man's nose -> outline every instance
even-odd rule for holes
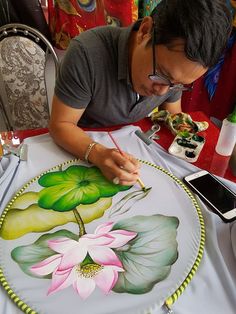
[[[165,85],[155,84],[153,86],[153,90],[155,95],[163,95],[167,93],[169,89],[169,85]]]

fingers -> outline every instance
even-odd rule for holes
[[[112,170],[113,174],[116,176],[112,178],[113,183],[123,185],[134,185],[139,177],[139,173],[140,165],[137,159],[133,157],[133,156],[126,153],[122,153],[124,154],[122,155],[118,152],[115,151],[115,155],[113,160],[114,164]]]
[[[97,156],[95,164],[101,170],[103,174],[107,179],[115,184],[126,185],[134,185],[139,177],[139,173],[140,165],[137,159],[130,155],[126,153],[121,153],[115,149],[104,148]]]
[[[117,169],[113,168],[114,172],[112,173],[115,173],[115,177],[112,178],[112,182],[115,184],[126,185],[134,185],[137,181],[139,177],[140,176],[136,173],[130,173],[124,170],[119,170],[121,169],[115,170]]]
[[[118,167],[125,171],[129,173],[138,173],[140,168],[140,164],[138,160],[131,155],[124,152],[122,156],[117,150],[114,150],[113,155],[113,159],[117,166]]]
[[[137,180],[128,181],[119,179],[120,178],[116,177],[111,181],[115,184],[124,185],[128,186],[132,186],[136,184],[137,184]]]
[[[116,177],[111,181],[115,184],[119,184],[120,183],[120,179],[117,177]]]

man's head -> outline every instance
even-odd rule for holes
[[[231,30],[231,17],[223,0],[162,0],[162,2],[155,8],[150,17],[145,17],[142,21],[137,32],[133,32],[130,43],[130,72],[134,90],[142,95],[151,96],[152,94],[161,95],[168,91],[169,86],[164,84],[159,84],[158,81],[152,80],[155,73],[167,78],[171,85],[182,84],[190,84],[201,76],[211,67],[216,64],[224,49]]]
[[[167,46],[171,44],[174,39],[181,38],[185,40],[184,50],[186,55],[190,60],[195,61],[208,68],[214,66],[217,62],[223,51],[232,28],[231,23],[231,17],[224,0],[162,0],[160,4],[156,6],[151,15],[153,19],[155,30],[155,36],[154,40],[155,44],[162,44]]]

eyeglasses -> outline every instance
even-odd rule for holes
[[[150,80],[154,81],[156,84],[166,86],[171,90],[190,91],[193,89],[193,83],[191,84],[186,85],[184,84],[174,84],[166,77],[158,73],[156,67],[156,58],[155,39],[155,28],[153,25],[152,36],[152,43],[153,61],[153,74],[151,74],[148,76]]]

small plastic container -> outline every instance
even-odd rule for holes
[[[217,153],[223,156],[229,156],[231,155],[236,142],[236,123],[234,122],[229,121],[226,117],[223,121],[223,122],[219,136],[215,149]]]
[[[232,171],[233,175],[236,176],[236,144],[235,144],[232,154],[229,161],[229,166]]]
[[[170,146],[168,150],[169,153],[175,156],[191,163],[196,162],[203,147],[205,143],[205,138],[201,136],[195,134],[189,133],[189,137],[183,137],[179,135],[176,136],[174,140]]]
[[[223,122],[215,149],[217,153],[223,156],[229,156],[231,155],[235,145],[236,141],[236,107],[235,105],[233,112],[227,116],[228,117],[223,120]]]

